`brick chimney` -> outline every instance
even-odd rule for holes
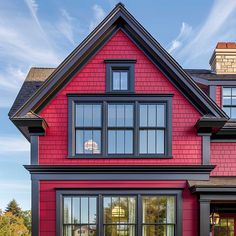
[[[210,60],[210,64],[212,71],[216,73],[217,74],[236,74],[236,43],[232,42],[219,42],[216,47]]]

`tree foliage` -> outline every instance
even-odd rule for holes
[[[15,199],[13,199],[13,200],[9,202],[4,212],[0,210],[0,236],[30,236],[31,234],[31,211],[23,211],[19,206]]]
[[[4,214],[0,215],[0,235],[3,236],[10,236],[8,235],[15,236],[28,236],[30,235],[29,231],[25,225],[24,224],[24,219],[15,215],[14,215],[10,212],[5,212]]]
[[[10,201],[7,206],[5,212],[10,212],[14,215],[19,217],[21,215],[22,211],[15,199],[14,199]]]

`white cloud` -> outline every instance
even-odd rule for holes
[[[175,39],[169,47],[169,51],[171,51],[178,60],[183,62],[183,65],[187,67],[196,67],[202,64],[206,65],[209,60],[214,47],[218,41],[235,41],[236,29],[235,27],[236,23],[236,0],[230,0],[225,3],[225,1],[219,0],[215,0],[208,16],[203,24],[196,28],[182,40],[178,40],[184,36],[180,33],[177,39],[178,43],[176,45]]]
[[[62,17],[58,24],[58,29],[65,37],[70,43],[74,45],[75,44],[74,37],[74,28],[73,24],[74,18],[70,16],[68,12],[64,9],[61,10],[61,15]]]
[[[181,28],[178,36],[173,40],[169,46],[169,50],[168,48],[169,53],[171,53],[177,49],[182,46],[183,42],[183,41],[187,39],[187,37],[189,37],[192,32],[192,27],[187,24],[188,23],[182,22]]]
[[[0,136],[0,154],[5,154],[17,152],[29,152],[30,148],[29,142],[25,139],[22,137],[23,138],[17,137],[12,137]]]
[[[105,12],[102,7],[96,4],[95,5],[94,4],[92,8],[93,12],[93,18],[90,23],[89,28],[90,33],[104,18],[106,14],[105,13]]]

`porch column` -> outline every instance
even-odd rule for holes
[[[200,219],[200,236],[209,236],[210,234],[210,216],[210,200],[201,199],[199,200],[200,204],[200,215],[199,213]]]

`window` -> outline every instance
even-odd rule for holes
[[[75,196],[71,197],[64,197],[63,206],[64,206],[63,213],[63,235],[66,236],[78,235],[79,236],[93,236],[97,235],[97,198],[95,197],[81,196]]]
[[[165,126],[165,105],[163,104],[142,104],[141,103],[139,112],[140,116],[139,137],[140,142],[139,148],[140,154],[164,154]]]
[[[119,236],[150,236],[157,235],[170,236],[181,235],[181,191],[177,190],[148,190],[148,194],[141,190],[131,191],[114,190],[98,191],[88,190],[84,191],[68,190],[58,190],[57,193],[57,206],[59,227],[60,233],[56,235],[67,236],[110,236],[114,235]],[[62,226],[60,228],[60,221]]]
[[[77,104],[76,107],[76,118],[75,122],[76,132],[76,154],[100,154],[101,152],[101,126],[102,128],[101,119],[101,105],[99,104]]]
[[[106,91],[109,92],[121,93],[134,92],[134,65],[136,61],[137,60],[105,60],[106,66]]]
[[[222,103],[223,109],[228,116],[233,119],[236,119],[236,87],[224,87],[222,88],[223,92],[223,99]]]
[[[171,147],[172,143],[171,136],[171,96],[162,97],[136,96],[118,97],[109,96],[103,97],[101,96],[93,97],[82,96],[78,98],[70,97],[69,106],[69,114],[74,114],[74,116],[69,116],[69,157],[99,157],[130,158],[147,157],[155,158],[159,157],[166,158],[171,158]]]
[[[108,104],[108,154],[132,154],[133,152],[133,104]]]

